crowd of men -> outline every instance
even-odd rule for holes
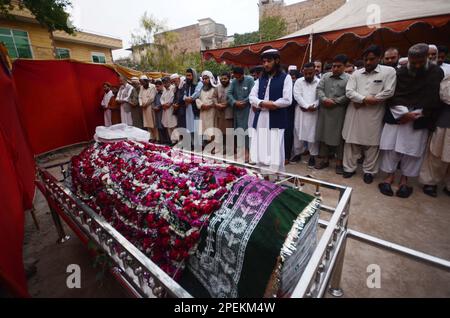
[[[308,167],[320,170],[329,168],[334,160],[336,173],[349,180],[357,173],[358,165],[362,166],[364,183],[371,184],[380,170],[387,176],[379,186],[380,192],[387,196],[410,197],[414,190],[409,184],[409,178],[420,177],[424,193],[433,197],[438,196],[438,185],[445,180],[444,192],[450,196],[450,64],[445,63],[449,49],[421,43],[410,47],[407,57],[401,58],[398,49],[390,48],[384,51],[374,44],[365,50],[360,61],[351,62],[346,55],[338,54],[330,64],[317,61],[303,65],[301,71],[295,66],[283,67],[280,52],[270,49],[261,54],[262,65],[249,70],[249,76],[242,67],[234,67],[231,73],[223,72],[217,79],[210,71],[204,71],[199,77],[194,69],[187,69],[184,77],[177,74],[157,80],[150,79],[146,76],[131,79],[131,84],[123,77],[119,88],[104,83],[105,96],[102,102],[106,126],[122,123],[150,131],[151,142],[174,145],[182,139],[180,129],[192,134],[199,133],[206,145],[217,137],[217,129],[225,136],[239,129],[246,132],[245,145],[245,160],[254,165],[279,169],[290,163],[300,162],[302,157],[309,156]],[[393,189],[397,170],[401,172],[396,193]]]

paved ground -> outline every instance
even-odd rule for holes
[[[303,175],[310,175],[318,179],[349,186],[354,189],[351,209],[350,228],[438,257],[450,260],[450,198],[442,193],[438,199],[433,199],[424,195],[416,183],[413,198],[407,200],[383,197],[377,190],[377,184],[381,179],[375,181],[372,186],[365,185],[360,174],[348,181],[334,174],[334,170],[318,171],[307,169],[305,163],[287,166],[288,171]],[[37,216],[41,227],[40,233],[35,228],[31,218],[27,218],[24,256],[27,264],[36,266],[36,272],[29,278],[29,290],[33,297],[81,297],[85,298],[106,297],[123,297],[127,296],[119,285],[108,275],[100,277],[100,270],[94,267],[94,262],[83,245],[72,235],[72,239],[63,245],[55,245],[57,237],[46,202],[39,192],[36,199]],[[342,285],[346,297],[450,297],[450,273],[355,241],[350,240],[347,246]],[[66,287],[67,267],[71,264],[79,264],[82,270],[82,288],[78,290],[71,290]],[[369,289],[366,282],[368,277],[367,269],[372,263],[381,267],[381,289]],[[65,158],[69,159],[77,150],[51,159],[58,160]],[[324,192],[324,199],[334,201],[330,193]]]

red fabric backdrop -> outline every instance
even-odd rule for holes
[[[95,131],[95,127],[103,123],[103,115],[100,105],[103,94],[102,83],[108,81],[118,86],[118,77],[114,71],[104,66],[65,61],[31,61],[19,60],[14,63],[12,78],[0,62],[0,111],[2,115],[0,119],[0,283],[16,296],[24,297],[28,295],[23,263],[24,210],[31,208],[34,195],[35,166],[33,156],[65,146],[91,140]]]
[[[17,60],[14,64],[13,71],[22,119],[34,154],[41,154],[61,147],[86,141],[92,140],[96,127],[103,124],[103,114],[100,105],[103,94],[102,86],[103,82],[108,81],[114,85],[118,85],[118,76],[114,71],[101,65],[87,64],[69,61],[41,61]]]
[[[1,98],[0,109],[1,114],[0,119],[0,236],[0,280],[14,295],[22,297],[28,296],[22,256],[24,229],[24,210],[31,208],[34,194],[34,181],[35,171],[34,160],[24,133],[17,107],[14,84],[6,69],[0,64],[0,94]]]

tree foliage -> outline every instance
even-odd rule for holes
[[[159,20],[152,16],[148,16],[146,12],[142,17],[140,23],[141,29],[136,33],[132,34],[132,44],[134,52],[139,55],[133,63],[129,63],[135,65],[135,69],[143,71],[158,71],[170,73],[177,73],[184,74],[187,68],[194,68],[200,72],[207,69],[217,75],[229,69],[228,66],[211,61],[205,61],[203,64],[200,52],[174,54],[172,49],[178,39],[178,34],[173,32],[168,31],[164,21]]]
[[[19,3],[19,8],[22,9],[26,8],[33,14],[39,23],[50,31],[60,30],[72,34],[77,30],[73,27],[70,21],[70,16],[66,10],[73,5],[70,0],[21,0]],[[0,0],[0,16],[9,18],[13,18],[10,14],[11,10],[14,8],[12,0]]]
[[[241,34],[235,34],[233,46],[236,46],[274,40],[282,37],[287,34],[287,23],[282,17],[278,16],[263,16],[260,21],[260,25],[259,30],[254,32]]]

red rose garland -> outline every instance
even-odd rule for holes
[[[247,170],[231,166],[201,162],[193,162],[188,155],[177,155],[168,147],[126,141],[112,144],[96,144],[88,148],[72,160],[72,184],[74,192],[92,208],[100,214],[131,242],[139,248],[167,273],[176,279],[180,276],[185,262],[194,251],[199,241],[201,228],[206,226],[210,215],[219,209],[235,183],[242,177],[252,173]]]

